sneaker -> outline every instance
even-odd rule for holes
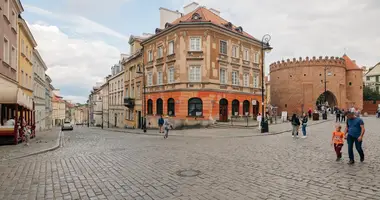
[[[360,162],[364,162],[364,158],[363,156],[360,160]]]
[[[336,158],[336,161],[340,161],[340,158]]]
[[[307,138],[307,136],[302,136],[303,139]]]
[[[350,160],[347,164],[352,165],[356,162],[354,160]]]
[[[294,135],[292,135],[292,138],[294,138]]]
[[[297,135],[296,137],[298,138],[300,136]]]

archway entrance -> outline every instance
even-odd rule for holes
[[[335,108],[333,107],[337,106],[337,100],[335,96],[332,92],[328,91],[327,91],[323,93],[317,98],[316,105],[319,111],[320,110],[322,109],[322,106],[326,106],[331,108]]]
[[[228,101],[225,99],[221,99],[219,103],[219,121],[223,122],[227,122],[228,120]]]
[[[252,111],[253,120],[254,118],[255,120],[259,112],[260,106],[260,102],[259,102],[256,100],[252,100],[253,113]]]

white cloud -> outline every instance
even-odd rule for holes
[[[195,0],[199,3],[209,8],[215,8],[221,11],[221,16],[235,24],[243,27],[246,31],[261,40],[262,35],[267,33],[271,34],[272,38],[271,44],[274,48],[271,53],[267,56],[268,63],[287,58],[313,56],[342,56],[346,50],[347,55],[356,60],[359,65],[372,66],[380,61],[379,49],[380,45],[380,26],[377,26],[380,15],[380,1],[376,0],[365,0],[361,1],[351,0],[337,0],[333,1],[327,0],[312,1],[296,0],[270,0],[266,1],[258,0],[236,0],[232,3],[226,0]],[[187,4],[190,0],[184,0],[183,5]]]
[[[47,73],[52,78],[54,87],[60,88],[63,96],[70,94],[70,97],[79,100],[83,100],[88,94],[95,82],[102,80],[110,71],[110,67],[118,61],[120,52],[117,48],[109,45],[102,41],[92,40],[87,40],[72,38],[65,34],[56,26],[49,26],[41,24],[31,24],[30,28],[38,44],[37,50],[38,49],[48,67]]]

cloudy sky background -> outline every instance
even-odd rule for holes
[[[145,32],[152,33],[159,25],[159,7],[164,7],[174,10],[182,10],[183,5],[189,4],[190,0],[59,0],[22,0],[25,10],[22,15],[27,21],[38,43],[38,48],[48,67],[47,73],[53,80],[54,87],[61,89],[61,95],[70,100],[81,103],[85,102],[93,85],[110,73],[110,68],[113,64],[117,63],[121,53],[129,53],[128,39],[130,35],[139,35]],[[236,0],[232,2],[225,0],[194,0],[202,5],[220,10],[222,17],[239,26],[260,40],[263,34],[269,33],[272,37],[271,44],[274,48],[267,57],[267,64],[282,59],[312,56],[341,56],[345,53],[362,66],[373,66],[380,61],[380,28],[378,20],[380,16],[380,0],[320,0],[316,1],[292,0]]]

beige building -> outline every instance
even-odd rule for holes
[[[124,91],[124,71],[123,64],[122,66],[120,61],[119,64],[114,65],[111,69],[112,71],[111,78],[110,76],[108,80],[109,88],[109,92],[108,96],[109,102],[109,126],[112,127],[116,127],[123,128],[124,126],[124,107],[123,103]],[[126,91],[126,93],[130,92],[131,91]]]
[[[93,90],[90,95],[90,99],[89,103],[90,109],[90,122],[93,126],[97,126],[100,127],[108,124],[104,123],[107,122],[105,117],[104,116],[104,111],[107,110],[104,106],[105,102],[107,102],[107,96],[108,90],[105,89],[107,84],[107,81],[106,83],[102,82],[98,82],[93,88]]]
[[[51,78],[46,74],[45,75],[45,128],[47,129],[51,129],[53,126],[53,106],[52,108],[53,93],[54,87],[53,87]]]
[[[32,58],[33,66],[33,73],[34,73],[33,77],[34,81],[33,86],[33,97],[35,104],[35,115],[36,129],[37,131],[41,131],[46,129],[46,124],[45,120],[46,116],[46,102],[45,100],[46,96],[46,92],[45,73],[47,69],[47,67],[44,62],[39,53],[36,49],[35,51],[34,49]]]
[[[83,125],[87,123],[88,112],[87,107],[86,105],[77,104],[76,106],[75,104],[74,113],[74,123],[77,124],[81,124]]]
[[[63,125],[65,119],[66,109],[66,104],[62,97],[60,95],[60,91],[59,89],[55,89],[53,92],[52,103],[53,112],[52,113],[53,126],[59,126]]]
[[[143,73],[142,52],[142,48],[140,44],[143,40],[152,35],[149,34],[143,34],[143,36],[131,36],[129,40],[131,56],[127,58],[122,61],[122,65],[124,66],[125,93],[124,97],[125,113],[125,126],[128,128],[142,128],[143,112],[142,114],[143,106],[142,104],[143,100]]]

